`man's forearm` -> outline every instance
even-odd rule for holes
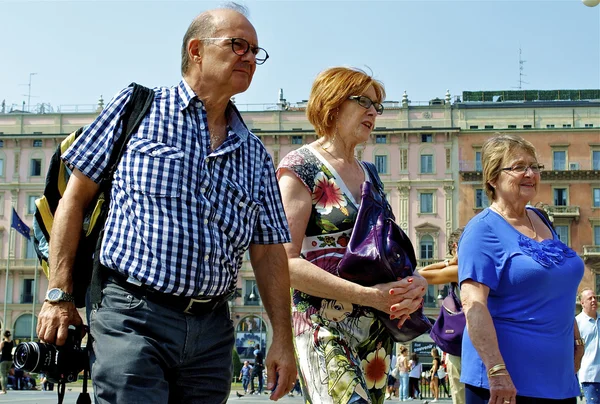
[[[284,338],[291,337],[291,306],[289,273],[287,257],[282,244],[272,245],[254,246],[251,252],[251,260],[260,294],[264,306],[271,321],[274,333],[274,336],[280,336]]]
[[[54,221],[51,234],[49,261],[50,270],[49,283],[49,288],[59,288],[69,293],[72,293],[72,272],[79,241],[81,236],[84,211],[79,205],[63,198],[60,202],[55,213]]]

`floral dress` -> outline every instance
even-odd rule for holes
[[[383,403],[393,344],[383,325],[376,318],[372,309],[347,302],[313,296],[296,290],[292,290],[292,312],[295,340],[295,346],[301,384],[306,403]],[[330,273],[337,275],[337,265],[342,256],[349,241],[356,218],[360,201],[356,201],[341,178],[329,163],[309,144],[288,154],[281,162],[278,168],[278,177],[285,171],[293,173],[305,186],[312,197],[312,209],[301,251],[301,257]],[[365,179],[369,177],[365,170]]]

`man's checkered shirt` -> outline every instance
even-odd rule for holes
[[[178,86],[157,88],[153,105],[130,140],[116,171],[111,195],[110,208],[101,254],[101,263],[127,276],[131,276],[163,293],[186,296],[218,296],[233,288],[248,244],[272,244],[290,242],[290,237],[271,158],[259,139],[246,128],[239,113],[232,103],[228,108],[228,137],[221,146],[211,152],[206,112],[203,105],[183,79]],[[118,123],[132,92],[132,86],[120,92],[64,154],[63,159],[97,183],[108,161],[115,140],[121,133]]]

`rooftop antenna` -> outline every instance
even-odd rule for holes
[[[521,90],[522,88],[522,84],[530,84],[527,82],[523,81],[523,76],[527,76],[523,73],[524,69],[524,63],[527,61],[522,59],[522,50],[520,46],[519,51],[519,85],[518,89]]]
[[[28,86],[28,91],[27,98],[28,96],[27,107],[27,112],[30,112],[30,106],[31,92],[32,76],[37,75],[37,73],[29,73],[29,82],[28,84],[24,84]],[[24,93],[23,96],[25,96]],[[24,111],[24,108],[23,109]]]

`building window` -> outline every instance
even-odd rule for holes
[[[299,135],[293,135],[291,141],[291,143],[295,145],[299,145],[303,144],[303,136]]]
[[[27,241],[27,246],[25,259],[32,259],[37,258],[37,255],[33,241]]]
[[[555,128],[555,125],[553,124],[548,124],[547,123],[546,128]]]
[[[432,143],[433,141],[433,135],[431,134],[421,134],[421,142],[424,143]]]
[[[31,336],[32,323],[33,321],[33,329],[35,330],[37,326],[37,318],[31,314],[23,314],[16,320],[14,328],[13,336],[14,340],[19,340],[23,342],[29,341]]]
[[[565,128],[570,128],[573,126],[570,124],[563,124],[562,127]]]
[[[37,139],[33,140],[33,147],[35,148],[39,148],[43,147],[43,144],[41,139]]]
[[[523,128],[526,129],[531,129],[532,127],[532,125],[528,124],[527,125],[523,125]]]
[[[19,303],[32,303],[33,301],[33,286],[34,280],[32,279],[24,279],[23,282],[23,286],[21,298],[21,302]]]
[[[422,192],[424,193],[420,193],[419,198],[420,205],[419,206],[419,213],[425,214],[429,214],[434,213],[434,194],[430,192]]]
[[[600,208],[600,188],[594,188],[593,191],[593,207],[598,208]]]
[[[380,134],[376,135],[376,143],[379,144],[383,144],[387,143],[387,135],[383,134]]]
[[[406,172],[408,169],[408,149],[400,149],[400,160],[399,165],[400,171],[402,171]]]
[[[569,239],[568,232],[569,234],[569,229],[568,225],[555,225],[555,230],[559,238],[562,242],[568,246],[569,244]]]
[[[553,151],[553,170],[565,170],[566,168],[566,151]]]
[[[40,197],[31,195],[29,196],[28,197],[28,205],[27,214],[29,214],[31,215],[35,213],[36,207],[35,201]]]
[[[600,151],[592,151],[592,169],[595,170],[600,170]]]
[[[600,226],[596,225],[595,227],[594,225],[594,245],[599,246],[600,246]]]
[[[256,285],[256,279],[246,279],[245,282],[245,289],[244,304],[250,306],[259,306],[260,297],[258,293],[258,289]]]
[[[40,176],[41,174],[41,159],[31,159],[30,168],[30,176]]]
[[[516,129],[517,127],[517,125],[508,125],[508,129]]]
[[[446,170],[450,170],[451,168],[451,149],[447,148],[446,149]]]
[[[4,159],[0,158],[0,177],[4,176]]]
[[[492,125],[485,125],[484,128],[487,129],[492,129],[495,127]]]
[[[474,130],[478,129],[478,125],[470,125],[469,129]]]
[[[375,165],[378,173],[381,174],[386,174],[387,172],[387,156],[385,155],[376,155],[375,158]]]
[[[4,140],[0,140],[0,148],[3,148],[4,146]]]
[[[567,189],[565,188],[554,188],[553,192],[554,194],[554,205],[557,206],[567,206]]]
[[[475,154],[475,171],[481,172],[482,170],[481,155],[481,151],[476,151]]]
[[[476,189],[475,192],[475,208],[476,208],[482,209],[490,206],[489,201],[486,193],[484,189]]]
[[[591,128],[595,126],[591,123],[587,123],[583,126],[586,128]]]
[[[433,173],[433,155],[429,154],[422,154],[420,157],[421,168],[420,173],[425,174],[429,174]]]
[[[434,241],[432,236],[427,234],[421,237],[420,242],[420,259],[425,260],[429,260],[433,259]]]

